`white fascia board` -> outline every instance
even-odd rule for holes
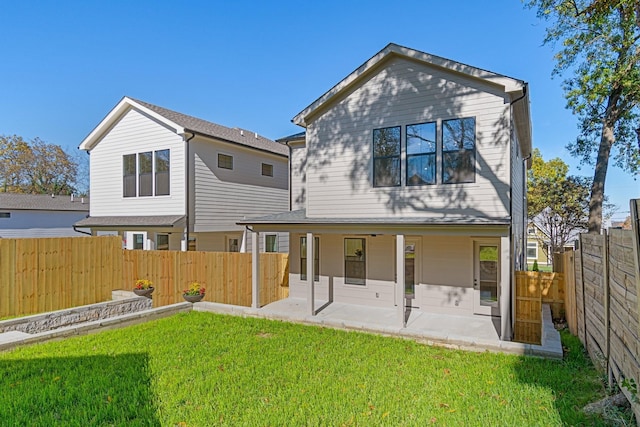
[[[182,135],[185,133],[185,129],[172,121],[125,96],[91,132],[81,143],[78,148],[81,150],[89,151],[94,148],[104,135],[129,109],[134,108],[139,109],[147,115],[163,123],[174,130],[177,134]]]

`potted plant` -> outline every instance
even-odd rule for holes
[[[205,295],[205,289],[199,282],[195,281],[190,283],[188,288],[183,291],[183,298],[187,301],[193,303],[201,301]]]
[[[133,291],[136,295],[150,297],[151,293],[155,290],[151,281],[147,279],[137,279]]]

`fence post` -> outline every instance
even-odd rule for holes
[[[603,237],[603,272],[604,302],[603,300],[604,308],[604,312],[606,355],[606,369],[608,380],[608,384],[610,388],[613,386],[613,379],[610,367],[610,336],[611,332],[610,323],[610,292],[609,269],[609,234],[605,228],[602,235]]]
[[[584,253],[583,236],[584,235],[580,234],[580,238],[581,264],[580,262],[581,276],[582,299],[583,317],[584,343],[585,349],[588,353],[588,338],[586,316],[586,305],[585,288],[584,281],[585,283],[584,272]]]

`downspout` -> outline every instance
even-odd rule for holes
[[[186,206],[185,213],[185,247],[185,251],[188,251],[189,243],[189,229],[190,227],[189,220],[190,196],[189,198],[190,190],[189,182],[190,178],[190,157],[189,142],[195,137],[195,133],[192,132],[190,137],[187,140],[183,134],[183,139],[186,144],[186,183],[185,202]],[[194,190],[195,193],[195,187]]]

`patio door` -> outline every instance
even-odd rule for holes
[[[500,271],[499,247],[498,243],[488,242],[480,242],[476,241],[474,244],[474,312],[477,314],[494,315],[499,316],[500,284],[499,270]]]
[[[141,231],[127,231],[125,234],[126,249],[135,250],[145,250],[149,249],[147,239],[147,232]]]
[[[405,273],[405,306],[408,307],[419,308],[416,303],[416,283],[419,276],[418,271],[419,265],[418,246],[418,241],[416,240],[407,239],[405,243]]]

